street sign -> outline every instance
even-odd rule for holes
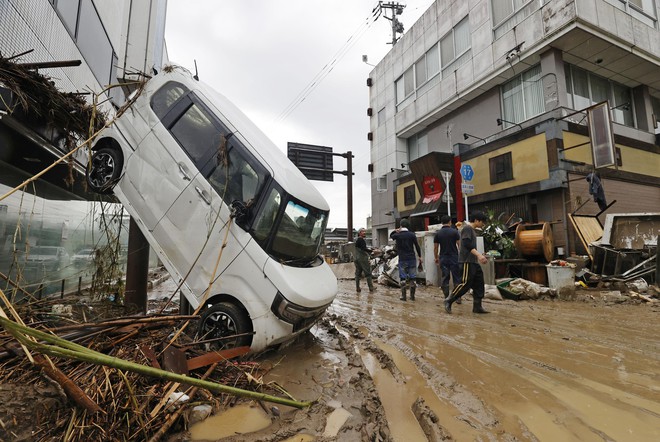
[[[474,193],[474,185],[472,184],[462,183],[462,192],[465,194],[470,194]]]
[[[474,172],[472,168],[469,164],[463,164],[460,170],[462,177],[464,181],[471,181],[474,175]]]
[[[442,176],[447,188],[450,186],[450,181],[452,176],[452,172],[446,171],[441,171]]]

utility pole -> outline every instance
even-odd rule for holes
[[[378,15],[376,19],[380,16],[381,12],[385,9],[385,10],[389,9],[392,13],[391,17],[387,16],[387,12],[385,12],[384,17],[391,22],[392,32],[392,39],[391,44],[394,46],[400,37],[397,37],[397,33],[401,35],[404,31],[403,24],[398,20],[397,16],[401,15],[406,5],[403,5],[397,2],[389,2],[385,3],[379,0],[378,6],[374,9],[378,8]]]

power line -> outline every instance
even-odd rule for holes
[[[289,104],[279,115],[275,120],[277,123],[283,121],[314,91],[323,80],[334,68],[348,52],[350,48],[356,44],[359,39],[375,21],[380,11],[378,7],[375,7],[372,12],[360,25],[347,40],[344,44],[333,56],[333,57],[310,82]]]

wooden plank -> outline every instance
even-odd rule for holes
[[[594,216],[584,216],[569,214],[569,218],[589,256],[592,262],[594,258],[589,249],[589,245],[602,237],[603,233],[603,228],[598,219]]]
[[[247,346],[233,348],[212,352],[193,358],[192,358],[187,361],[187,367],[189,371],[210,365],[214,363],[220,362],[247,354],[251,348]]]

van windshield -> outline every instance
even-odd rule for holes
[[[257,217],[253,234],[268,253],[286,264],[297,266],[313,265],[320,253],[323,242],[323,236],[327,224],[328,212],[320,210],[280,193],[279,189],[272,189],[264,206],[264,210]]]

